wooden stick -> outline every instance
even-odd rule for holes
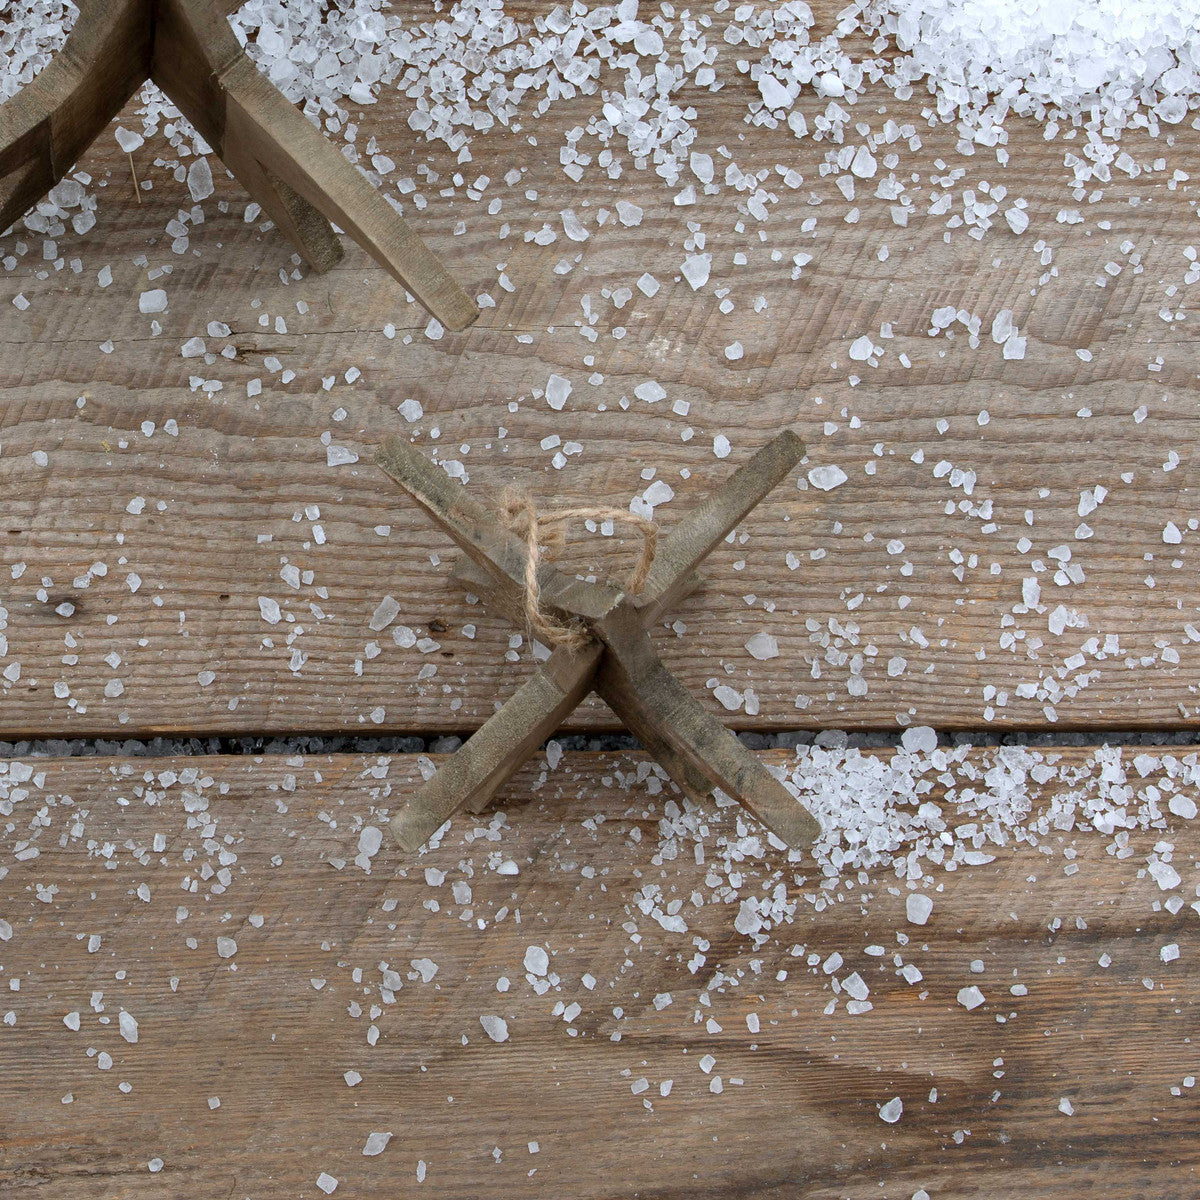
[[[32,81],[0,106],[0,174],[6,181],[0,194],[0,232],[8,228],[63,177],[147,78],[152,27],[149,17],[149,0],[110,0],[103,4],[83,2],[76,22],[59,53]]]
[[[401,846],[411,852],[419,849],[445,821],[465,806],[481,812],[499,787],[508,781],[530,755],[547,739],[587,694],[603,651],[597,642],[577,653],[561,648],[427,781],[392,819],[392,829]]]
[[[788,474],[802,459],[806,451],[803,440],[791,430],[784,430],[770,441],[713,493],[685,515],[660,542],[656,557],[639,600],[639,607],[647,611],[646,626],[652,625],[681,599],[687,581],[703,560]]]
[[[438,259],[367,179],[302,115],[269,82],[244,55],[220,79],[228,95],[226,148],[236,139],[238,158],[250,154],[289,188],[348,233],[447,327],[459,331],[474,323],[480,311]]]
[[[694,788],[690,776],[681,779],[674,774],[683,766],[736,799],[789,847],[798,848],[812,843],[822,830],[816,819],[724,725],[698,703],[688,690],[664,667],[648,639],[635,610],[624,607],[604,619],[599,630],[607,649],[596,678],[596,690],[626,725],[662,763],[685,791]]]

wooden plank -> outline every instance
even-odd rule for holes
[[[57,235],[54,262],[42,262],[41,238],[5,239],[18,264],[0,278],[0,444],[6,512],[0,580],[8,643],[0,735],[282,731],[476,729],[531,671],[528,645],[508,661],[510,628],[467,605],[440,569],[446,542],[369,464],[385,437],[407,431],[425,453],[462,463],[474,492],[527,483],[541,504],[624,503],[644,490],[651,470],[677,494],[655,512],[665,529],[781,427],[794,427],[810,446],[810,467],[839,464],[850,478],[832,491],[779,489],[708,563],[708,586],[677,611],[687,637],[657,636],[663,662],[698,696],[716,679],[744,698],[721,718],[742,728],[942,726],[1177,727],[1195,724],[1197,587],[1188,554],[1196,475],[1194,333],[1158,315],[1195,239],[1191,183],[1170,184],[1168,171],[1113,181],[1093,203],[1064,188],[1060,144],[1012,121],[1009,166],[956,157],[954,130],[924,128],[917,106],[871,91],[859,108],[921,123],[922,150],[901,155],[918,201],[906,229],[860,185],[858,222],[820,165],[827,147],[742,123],[753,84],[727,67],[723,91],[696,94],[699,151],[729,149],[742,169],[794,165],[805,177],[794,192],[773,176],[765,243],[732,186],[685,209],[666,204],[661,179],[628,163],[616,181],[592,164],[578,185],[561,174],[556,148],[596,110],[582,94],[521,129],[475,137],[469,164],[412,137],[408,100],[388,94],[360,118],[358,145],[371,138],[399,164],[386,186],[411,176],[426,207],[400,197],[423,235],[464,281],[497,302],[467,334],[425,337],[426,318],[356,249],[329,275],[279,281],[291,265],[280,237],[244,220],[245,195],[223,176],[181,255],[164,226],[193,202],[150,144],[134,160],[155,189],[132,205],[128,163],[105,138],[85,159],[100,205],[93,229]],[[980,243],[928,212],[938,160],[972,168],[957,190],[986,177],[1028,201],[1030,231],[1016,238],[1002,225]],[[687,220],[700,221],[715,262],[711,285],[695,293],[679,276]],[[400,622],[440,644],[425,654],[368,628],[384,595],[401,601]],[[982,318],[982,345],[928,336],[931,312],[949,304]],[[986,332],[1006,307],[1029,338],[1025,360],[1005,360]],[[895,333],[877,367],[848,360],[848,345],[888,321]],[[646,270],[664,286],[617,309],[608,297]],[[574,385],[561,412],[536,395],[554,372]],[[743,645],[760,630],[777,638],[781,657],[757,663]],[[585,244],[566,239],[558,213],[570,206],[591,232]],[[140,315],[138,293],[164,285],[168,313]],[[1164,144],[1130,135],[1124,145],[1139,162],[1159,156]],[[619,198],[643,207],[642,223],[627,229],[611,214]],[[269,627],[259,615],[258,596],[275,600],[294,618]],[[1171,154],[1195,159],[1200,133],[1182,127]],[[593,704],[572,727],[615,727],[611,715]],[[607,553],[585,544],[576,561],[585,570],[610,566]],[[361,460],[330,469],[322,435]],[[1048,552],[1066,545],[1083,582],[1072,582]],[[1106,487],[1103,506],[1081,519],[1080,493]],[[552,437],[583,447],[554,470]],[[203,337],[214,361],[180,356],[190,338]],[[668,391],[655,405],[633,395],[650,378]],[[965,493],[942,463],[976,474],[971,497]],[[1026,612],[1022,581],[1037,578],[1041,599]],[[558,232],[554,245],[525,241],[546,223]],[[790,258],[800,250],[815,256],[794,282]],[[410,424],[396,410],[411,397],[425,414]],[[279,575],[292,567],[313,576],[294,590]],[[586,296],[598,340],[581,337]],[[1181,545],[1163,545],[1167,520],[1184,532]],[[1080,208],[1083,225],[1056,222],[1063,208]],[[712,456],[717,435],[733,444],[727,461]],[[722,315],[715,289],[726,286],[735,310]],[[491,180],[477,203],[466,192],[481,175]],[[99,290],[95,272],[109,263],[115,283]],[[228,339],[205,332],[214,319],[232,326]],[[1072,612],[1089,624],[1053,633]],[[109,572],[78,587],[96,562]]]
[[[1197,1184],[1195,1007],[1200,929],[1192,909],[1163,907],[1168,895],[1189,899],[1199,877],[1197,825],[1166,813],[1169,797],[1195,797],[1196,747],[1133,748],[1117,754],[1076,748],[1041,752],[1053,781],[1039,786],[1032,761],[1011,747],[928,762],[913,784],[956,825],[977,818],[984,771],[1029,772],[1030,830],[1067,786],[1082,796],[1127,787],[1130,813],[1159,787],[1160,828],[1133,833],[1119,858],[1113,838],[1049,823],[1038,842],[994,850],[995,862],[934,874],[922,889],[935,900],[927,925],[912,925],[891,869],[846,881],[823,913],[800,899],[793,918],[755,937],[736,931],[730,872],[744,899],[783,883],[794,899],[811,889],[774,853],[730,859],[719,850],[735,809],[703,808],[705,863],[687,836],[664,840],[660,818],[677,825],[669,796],[641,756],[566,755],[554,771],[536,765],[514,781],[504,816],[460,819],[432,852],[416,859],[385,843],[364,870],[352,861],[364,825],[382,828],[390,806],[422,777],[416,757],[113,759],[30,760],[27,780],[5,763],[0,891],[2,925],[0,1195],[86,1198],[176,1195],[314,1198],[322,1171],[339,1180],[338,1195],[393,1197],[426,1164],[421,1194],[499,1196],[523,1189],[564,1196],[661,1195],[843,1197],[1075,1197],[1092,1188],[1112,1198],[1194,1196]],[[833,952],[869,985],[872,1010],[851,1017],[821,965]],[[1161,892],[1145,870],[1148,853],[1170,841],[1181,885]],[[669,932],[637,905],[649,895],[680,899],[687,932]],[[554,982],[537,994],[523,964],[530,945],[546,950]],[[497,1045],[481,1030],[480,1014],[504,1017],[509,1039]],[[372,1130],[395,1135],[378,1158],[360,1153]],[[975,984],[987,999],[971,1012],[955,996]],[[877,1109],[900,1095],[900,1122],[884,1125]],[[893,954],[921,969],[919,983],[901,980]],[[136,1045],[120,1036],[121,1010],[137,1019]],[[237,952],[221,958],[217,938],[233,938]]]

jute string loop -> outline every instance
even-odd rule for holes
[[[499,495],[500,515],[506,526],[525,542],[527,550],[524,573],[525,599],[525,617],[529,632],[548,646],[578,649],[588,642],[590,636],[583,624],[553,616],[542,609],[538,570],[542,557],[551,558],[565,545],[565,528],[572,521],[581,520],[621,522],[635,528],[642,536],[642,550],[636,566],[624,588],[636,596],[644,586],[657,551],[658,527],[653,521],[617,508],[594,506],[556,509],[539,513],[530,495],[518,489],[507,488]]]

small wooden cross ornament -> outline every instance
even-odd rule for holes
[[[61,50],[36,78],[0,107],[0,232],[8,228],[62,177],[148,78],[161,87],[315,271],[329,270],[343,254],[331,220],[344,229],[450,330],[464,329],[478,317],[478,309],[437,258],[368,180],[260,73],[238,44],[226,16],[241,0],[76,0],[79,15]]]
[[[415,851],[461,807],[480,812],[494,794],[557,728],[590,691],[595,690],[686,793],[698,799],[718,787],[737,800],[791,848],[809,845],[821,831],[816,818],[663,666],[646,632],[697,585],[697,566],[804,456],[804,443],[789,430],[775,438],[663,537],[641,593],[634,599],[615,587],[573,579],[543,560],[538,567],[541,601],[554,612],[580,622],[590,635],[580,648],[557,647],[536,673],[406,802],[391,822],[396,838],[406,850]],[[404,440],[394,438],[381,449],[379,465],[434,519],[469,558],[456,573],[469,589],[517,620],[524,621],[527,546],[495,516]]]

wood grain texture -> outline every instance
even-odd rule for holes
[[[794,918],[755,940],[734,931],[737,903],[685,904],[689,931],[668,934],[634,903],[651,883],[668,896],[715,892],[708,875],[742,871],[741,895],[754,895],[782,864],[771,856],[722,865],[714,835],[732,831],[730,809],[706,808],[708,863],[663,855],[658,825],[669,799],[642,758],[567,754],[554,771],[536,763],[514,780],[504,817],[460,818],[435,850],[417,859],[383,845],[367,873],[353,862],[363,824],[376,823],[420,777],[416,758],[30,760],[31,780],[5,769],[6,850],[30,842],[39,857],[5,858],[0,914],[13,931],[0,945],[0,1053],[0,1195],[74,1200],[179,1196],[315,1197],[321,1171],[340,1180],[337,1196],[490,1195],[867,1198],[906,1200],[922,1186],[934,1197],[1193,1197],[1200,1160],[1195,1134],[1196,1016],[1200,926],[1188,906],[1172,916],[1143,866],[1154,843],[1170,839],[1184,897],[1198,880],[1195,822],[1133,835],[1123,860],[1100,834],[1058,829],[983,866],[933,875],[934,914],[923,928],[905,922],[902,894],[889,871],[858,880],[820,915],[801,901]],[[804,960],[837,952],[870,985],[871,1012],[825,1014],[831,977]],[[537,996],[522,964],[529,945],[545,948],[556,982]],[[1113,777],[1140,795],[1162,778],[1133,770],[1136,749]],[[497,1045],[480,1028],[480,1014],[503,1016],[510,1036]],[[1046,752],[1061,767],[1084,769],[1089,750]],[[380,1157],[360,1154],[370,1131],[395,1134]],[[901,1121],[886,1126],[876,1110],[895,1095],[904,1101]],[[924,972],[912,986],[896,976],[895,952]],[[973,983],[988,997],[970,1013],[954,997]],[[138,1020],[136,1045],[118,1034],[122,1008]],[[944,799],[936,767],[923,776],[929,801]],[[1032,823],[1051,799],[1032,787]],[[220,958],[216,938],[233,937],[237,953]],[[973,752],[969,762],[984,770],[997,752]],[[1181,957],[1165,964],[1159,950],[1174,942]]]
[[[469,164],[414,139],[407,98],[388,93],[359,120],[359,149],[371,139],[399,165],[385,183],[426,234],[469,289],[496,300],[469,333],[427,338],[425,317],[356,249],[329,275],[296,277],[280,237],[244,220],[246,197],[224,177],[180,254],[164,226],[192,201],[150,145],[134,161],[155,188],[134,206],[126,160],[103,137],[81,164],[94,177],[99,219],[87,234],[60,233],[47,262],[39,237],[6,238],[17,264],[0,278],[0,482],[6,502],[0,586],[8,642],[0,734],[476,729],[530,674],[529,646],[510,647],[511,627],[466,604],[443,568],[444,538],[368,464],[386,436],[408,432],[424,453],[462,463],[475,493],[519,481],[543,503],[624,503],[644,490],[651,470],[677,493],[655,513],[665,528],[783,426],[806,438],[811,466],[839,464],[850,478],[830,492],[784,484],[709,562],[706,588],[676,610],[687,635],[655,634],[664,663],[698,696],[716,680],[752,697],[720,718],[739,727],[1191,727],[1196,721],[1195,573],[1190,564],[1195,485],[1195,348],[1183,250],[1196,239],[1191,182],[1169,187],[1169,170],[1111,183],[1093,203],[1070,195],[1058,144],[1013,121],[1008,167],[955,155],[953,130],[924,128],[918,107],[872,91],[859,107],[921,124],[922,150],[901,155],[917,204],[905,229],[860,185],[858,222],[821,166],[828,146],[743,124],[752,85],[725,62],[723,91],[695,94],[698,149],[769,171],[770,220],[756,223],[732,186],[676,209],[657,176],[625,166],[615,181],[591,164],[576,184],[557,163],[567,131],[585,125],[598,100],[581,95],[522,127],[473,139]],[[1001,224],[980,243],[928,213],[938,161],[971,169],[954,193],[985,178],[1028,200],[1029,232],[1016,238]],[[700,222],[715,260],[711,284],[696,293],[679,276],[688,221]],[[927,336],[933,309],[950,304],[982,318],[982,345]],[[425,654],[368,628],[385,594],[401,601],[400,622],[439,644]],[[986,332],[1005,307],[1029,339],[1025,360],[1005,360]],[[865,332],[887,350],[876,367],[848,360],[849,344]],[[760,629],[778,638],[780,658],[756,663],[743,644]],[[138,293],[163,285],[170,309],[157,319],[138,313]],[[561,412],[537,395],[554,372],[574,385]],[[1172,162],[1196,158],[1200,135],[1186,127],[1173,133]],[[580,548],[580,568],[623,570],[603,545]],[[570,207],[591,232],[585,244],[567,240],[558,214]],[[1130,136],[1124,146],[1141,162],[1167,152],[1164,143]],[[359,462],[330,469],[322,436],[361,455]],[[618,198],[643,206],[642,223],[625,229],[613,214]],[[1060,605],[1089,623],[1055,635],[1047,627]],[[1070,581],[1047,552],[1065,544],[1083,581]],[[277,599],[287,616],[273,627],[259,617],[258,596]],[[1037,562],[1041,599],[1026,612],[1021,589]],[[572,727],[616,727],[594,702]],[[1081,519],[1080,493],[1106,487],[1105,503]],[[653,405],[633,395],[650,378],[668,391]],[[633,287],[644,270],[664,285],[651,300]],[[204,338],[212,361],[179,353],[192,337]],[[955,485],[951,467],[976,473],[971,497]],[[582,448],[553,467],[554,437]],[[775,164],[803,172],[800,189],[784,186]],[[295,590],[279,578],[291,567],[313,575]],[[396,410],[410,397],[425,413],[410,424]],[[1181,545],[1163,545],[1167,520],[1184,532]],[[733,443],[727,461],[712,456],[716,435]],[[109,263],[115,283],[99,290],[95,272]],[[482,175],[490,180],[478,203],[466,193]],[[1066,208],[1081,210],[1081,225],[1055,221]],[[546,223],[556,243],[526,241]],[[794,281],[792,255],[814,255]],[[207,334],[210,321],[229,323],[229,337]],[[109,573],[76,585],[98,561]]]

